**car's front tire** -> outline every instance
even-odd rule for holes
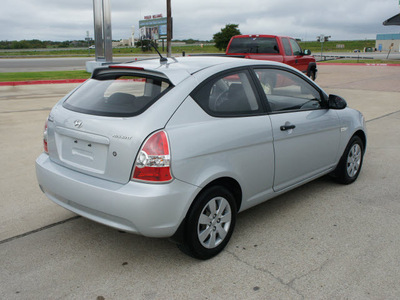
[[[193,257],[204,260],[213,257],[222,251],[227,244],[233,232],[236,220],[237,211],[235,199],[231,192],[224,187],[220,186],[212,186],[201,192],[190,209],[187,215],[184,234],[184,241],[177,246],[185,253]]]
[[[311,69],[309,75],[310,79],[314,81],[316,80],[316,70],[315,69]]]
[[[354,135],[350,140],[342,156],[336,169],[333,174],[337,181],[344,184],[349,184],[354,182],[358,177],[362,167],[364,152],[364,145],[360,137]]]

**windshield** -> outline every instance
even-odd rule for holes
[[[79,88],[63,103],[63,107],[73,111],[96,115],[122,117],[133,116],[141,114],[173,86],[165,79],[151,76],[123,75],[112,73],[101,77],[101,79],[91,79],[86,82]]]
[[[257,37],[246,37],[244,38],[234,38],[231,43],[228,49],[228,53],[260,53],[279,54],[279,49],[275,38]]]

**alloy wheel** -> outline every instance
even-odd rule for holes
[[[224,240],[228,233],[231,224],[232,216],[231,207],[227,199],[220,197],[215,197],[208,202],[204,207],[201,213],[198,221],[197,230],[197,234],[199,241],[204,248],[211,249],[217,247]]]
[[[360,145],[356,143],[351,148],[348,155],[347,160],[347,170],[348,176],[352,178],[353,177],[357,174],[361,164],[362,151]]]

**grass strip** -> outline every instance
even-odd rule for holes
[[[9,50],[5,51],[0,49],[0,57],[6,58],[8,57],[23,56],[27,56],[29,57],[34,56],[53,56],[66,57],[70,56],[91,57],[95,57],[95,51],[93,50],[88,51],[87,49],[55,49],[51,50],[43,49],[37,49],[15,50],[17,51]],[[172,47],[172,54],[182,54],[182,52],[188,53],[224,53],[224,51],[221,51],[212,45],[184,45]],[[158,55],[155,51],[151,49],[148,51],[143,52],[140,48],[134,48],[129,47],[125,48],[113,48],[113,56],[132,56],[144,54],[151,54]],[[166,57],[166,46],[162,51],[162,47],[158,47],[159,51]]]
[[[300,41],[299,43],[302,48],[311,50],[314,53],[320,53],[322,47],[324,52],[352,52],[357,49],[362,51],[365,47],[375,48],[375,40],[334,41],[328,41],[323,43],[322,46],[320,42],[316,41]],[[0,48],[0,57],[31,56],[71,56],[94,57],[95,51],[96,50],[84,48],[76,49],[59,48],[55,49],[23,49],[14,51],[11,49],[6,51]],[[172,46],[172,54],[181,54],[183,51],[188,54],[191,53],[224,53],[224,51],[220,51],[212,44],[188,44],[184,45],[176,45]],[[141,48],[131,47],[126,47],[124,48],[113,48],[113,55],[117,56],[121,55],[128,56],[132,55],[133,56],[140,54],[155,54],[157,53],[153,50],[143,52]],[[166,44],[163,50],[162,43],[159,43],[159,51],[165,55],[166,53]]]
[[[76,71],[56,71],[34,72],[20,72],[0,73],[0,82],[26,81],[41,80],[55,80],[78,79],[85,79],[90,78],[91,74],[83,70]]]

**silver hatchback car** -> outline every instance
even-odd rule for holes
[[[91,78],[59,101],[52,110],[46,122],[44,134],[44,152],[36,160],[37,179],[42,190],[52,201],[84,217],[120,230],[150,237],[168,237],[175,241],[183,252],[200,259],[207,259],[217,254],[226,246],[233,232],[237,213],[247,209],[321,176],[331,173],[340,183],[349,184],[356,180],[360,172],[366,145],[366,132],[364,118],[360,112],[346,107],[346,102],[340,97],[326,94],[317,84],[295,69],[281,63],[235,58],[211,57],[185,57],[162,61],[157,59],[109,66],[95,70]]]

